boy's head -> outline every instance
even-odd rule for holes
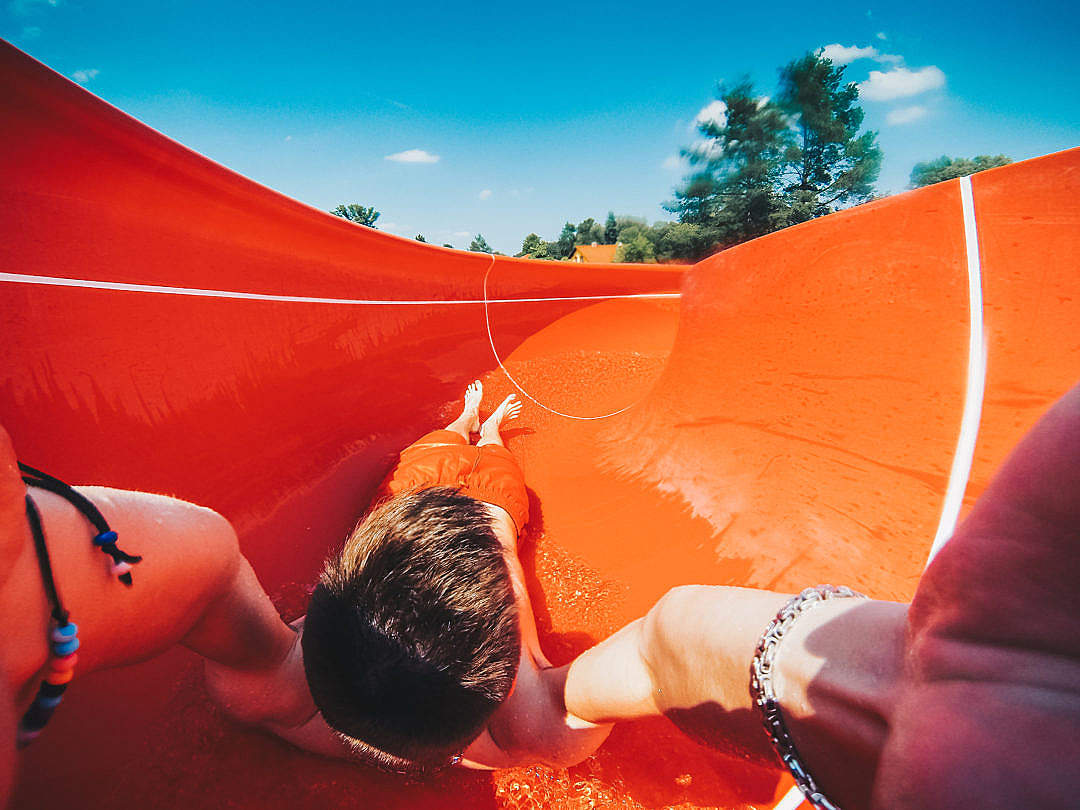
[[[474,739],[509,692],[516,676],[520,653],[520,637],[514,593],[500,543],[492,531],[490,517],[484,505],[449,488],[435,488],[399,495],[374,509],[353,532],[339,555],[330,559],[310,602],[302,637],[305,670],[313,698],[328,724],[354,743],[423,765],[444,762]]]

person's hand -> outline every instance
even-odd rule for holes
[[[1080,793],[1076,741],[1080,733],[1080,385],[1064,397],[1021,442],[969,516],[924,574],[909,613],[907,666],[874,793],[875,808],[1075,807]]]

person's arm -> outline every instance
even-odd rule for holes
[[[240,552],[234,531],[229,523],[219,516],[199,528],[199,544],[213,550],[220,574],[200,616],[181,642],[204,658],[207,686],[213,698],[237,721],[260,726],[309,752],[355,760],[351,751],[324,722],[311,697],[304,672],[300,637],[302,621],[289,628],[280,618],[245,557]]]
[[[772,748],[748,689],[750,665],[761,635],[790,595],[741,588],[686,586],[671,590],[651,611],[571,663],[566,683],[566,706],[574,715],[593,722],[609,722],[664,714],[695,739],[732,753],[773,760]],[[799,617],[780,644],[772,677],[784,716],[801,755],[819,783],[832,791],[840,805],[867,806],[877,761],[887,733],[896,683],[901,675],[905,605],[867,600],[843,599],[817,605]]]
[[[524,574],[517,553],[517,533],[510,516],[501,509],[492,509],[495,533],[502,544],[517,602],[522,648],[517,680],[513,692],[491,718],[486,729],[464,752],[462,764],[466,767],[485,769],[511,767],[539,763],[563,767],[579,763],[602,744],[610,732],[610,724],[596,724],[583,720],[567,710],[564,700],[564,688],[568,667],[553,668],[541,648]]]

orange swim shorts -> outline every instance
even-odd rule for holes
[[[509,512],[520,534],[529,519],[529,503],[522,470],[513,456],[506,448],[498,445],[473,446],[457,432],[443,429],[426,434],[403,451],[397,464],[384,481],[381,490],[383,496],[392,496],[402,492],[441,486],[455,487],[464,494],[477,500],[498,506]]]

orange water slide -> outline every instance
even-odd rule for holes
[[[871,203],[736,247],[689,268],[611,265],[582,267],[465,253],[424,245],[353,225],[263,188],[164,138],[4,43],[0,48],[0,335],[0,417],[21,459],[70,480],[169,493],[211,506],[231,519],[258,574],[285,614],[298,614],[323,558],[351,528],[398,449],[447,419],[467,382],[480,376],[492,401],[520,389],[527,407],[507,441],[526,469],[534,516],[523,552],[544,646],[559,664],[642,613],[670,586],[685,583],[735,584],[789,590],[828,580],[889,600],[911,597],[933,542],[979,493],[1015,441],[1080,375],[1080,149]],[[13,807],[475,807],[770,807],[789,791],[791,780],[691,741],[663,720],[625,724],[592,758],[569,770],[536,767],[489,774],[451,771],[423,784],[308,756],[224,720],[206,697],[194,657],[181,650],[143,665],[78,678],[45,734],[23,755]],[[119,691],[129,696],[122,712],[110,700]]]

